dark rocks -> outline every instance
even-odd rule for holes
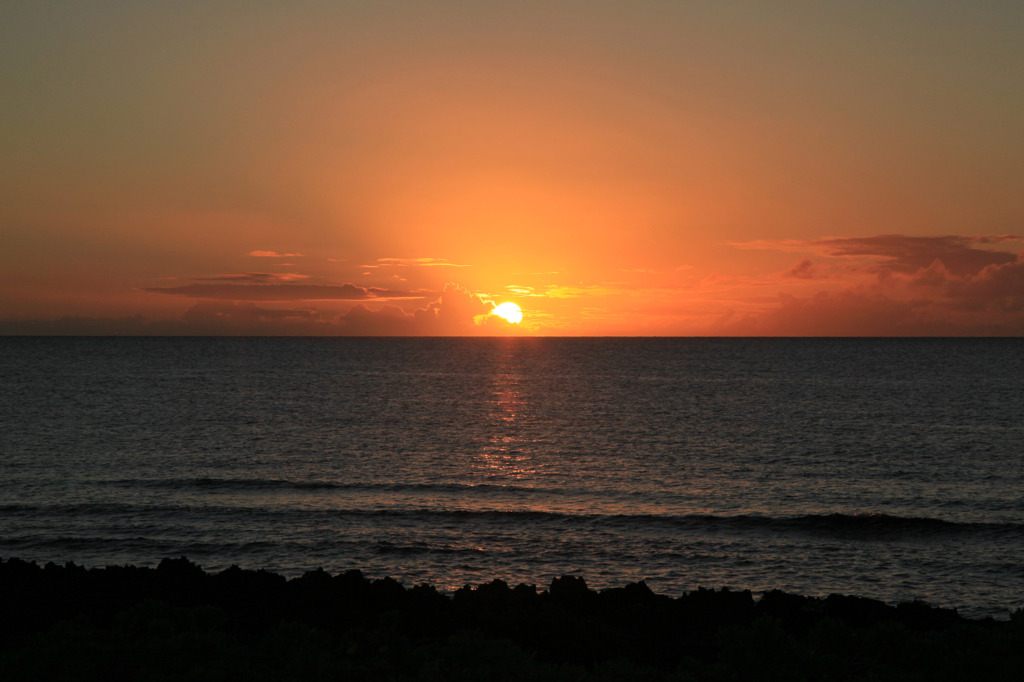
[[[167,665],[157,677],[189,680],[188,670],[219,670],[211,679],[275,679],[302,670],[312,677],[364,679],[445,679],[479,675],[508,679],[571,678],[700,679],[957,679],[971,669],[978,679],[997,679],[1024,666],[1024,630],[1019,623],[974,622],[918,602],[890,606],[875,600],[834,594],[823,600],[771,590],[756,602],[750,592],[702,589],[674,598],[654,593],[643,581],[596,593],[578,576],[561,576],[543,592],[531,585],[511,586],[500,580],[461,589],[449,598],[428,584],[407,588],[391,578],[372,580],[353,570],[333,576],[319,569],[292,580],[267,572],[232,568],[210,575],[184,558],[163,560],[156,569],[120,567],[87,570],[73,564],[40,566],[15,559],[0,562],[0,679],[67,677],[86,679],[153,677],[151,668]],[[103,661],[114,650],[136,652],[118,664]],[[239,666],[240,657],[255,663]]]

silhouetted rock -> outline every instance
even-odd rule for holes
[[[756,616],[766,616],[774,618],[784,625],[788,629],[795,632],[806,633],[816,623],[820,620],[823,612],[822,601],[798,595],[793,595],[777,590],[773,590],[763,594],[756,604],[755,609]]]
[[[655,594],[643,581],[595,593],[580,576],[555,577],[546,591],[496,580],[446,596],[427,584],[407,589],[392,578],[369,580],[356,570],[332,576],[318,568],[290,581],[276,574],[232,567],[212,576],[183,557],[163,560],[156,569],[125,566],[87,569],[73,564],[40,566],[16,559],[0,560],[0,679],[255,679],[590,679],[829,679],[1017,679],[1024,666],[1024,622],[966,621],[954,611],[912,602],[893,607],[875,600],[835,594],[823,600],[771,590],[755,601],[749,591],[699,589],[676,598]]]
[[[917,630],[939,630],[952,627],[962,621],[955,610],[932,607],[919,601],[903,602],[897,605],[896,610],[897,618],[903,623]]]
[[[831,594],[824,600],[823,605],[824,614],[828,617],[839,620],[852,626],[862,627],[872,625],[884,621],[894,619],[895,615],[892,609],[881,601],[862,597]]]
[[[585,581],[582,577],[567,575],[552,579],[549,591],[552,599],[561,604],[572,606],[581,606],[590,602],[594,595],[587,587]]]

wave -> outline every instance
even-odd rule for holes
[[[454,510],[428,513],[458,518],[474,516],[497,519],[508,517],[521,520],[542,521],[559,521],[572,520],[597,525],[620,526],[627,530],[644,526],[658,526],[697,533],[720,532],[793,532],[842,537],[871,539],[958,534],[997,533],[1008,534],[1024,538],[1024,523],[1008,522],[962,522],[924,517],[909,517],[875,513],[855,514],[832,513],[785,516],[689,514],[678,515],[640,514],[575,514],[553,511],[529,510],[489,510],[483,511]]]
[[[426,483],[371,483],[367,482],[347,483],[325,480],[305,480],[301,481],[273,478],[233,478],[195,477],[168,479],[115,479],[101,482],[105,484],[118,487],[138,487],[148,489],[161,489],[184,490],[188,489],[215,490],[326,490],[380,492],[447,492],[540,493],[561,493],[565,491],[557,489],[523,486],[488,484]]]
[[[475,547],[432,546],[425,543],[419,543],[412,545],[405,545],[382,541],[373,546],[373,553],[380,555],[399,555],[406,556],[427,554],[432,555],[467,556],[482,556],[488,554],[487,550]]]
[[[2,545],[5,550],[18,552],[47,550],[82,551],[93,553],[114,552],[135,552],[141,555],[158,556],[170,554],[249,553],[264,550],[281,550],[283,543],[268,541],[247,541],[230,543],[211,541],[182,540],[178,538],[120,537],[114,536],[70,536],[66,535],[50,536],[23,535],[14,537],[3,538]]]
[[[315,519],[359,519],[371,523],[376,519],[385,522],[401,521],[409,524],[443,522],[498,524],[556,524],[562,526],[608,527],[625,532],[646,530],[700,534],[796,533],[851,539],[909,539],[956,535],[995,535],[1024,540],[1024,522],[1004,522],[956,521],[926,517],[892,515],[881,513],[840,513],[779,516],[751,514],[731,515],[698,514],[604,514],[591,511],[577,513],[558,509],[490,508],[293,508],[246,506],[170,504],[152,505],[123,502],[88,502],[82,503],[29,504],[11,503],[0,505],[0,513],[37,519],[46,515],[130,517],[165,516],[175,521],[213,518],[245,525],[248,520],[269,518],[284,523],[305,523]]]
[[[878,513],[851,514],[832,513],[788,516],[737,515],[733,516],[699,515],[665,518],[668,523],[704,528],[709,527],[725,530],[762,530],[784,532],[789,531],[851,537],[878,537],[928,535],[1000,531],[1024,534],[1024,524],[1008,522],[962,522],[924,517],[900,516]]]

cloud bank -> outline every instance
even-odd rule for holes
[[[402,299],[419,297],[404,291],[360,287],[352,284],[334,285],[260,283],[266,281],[278,281],[285,282],[305,276],[291,274],[287,275],[267,275],[259,273],[225,275],[220,278],[233,281],[213,284],[196,283],[175,287],[151,287],[142,289],[146,292],[205,299],[236,301],[343,301],[373,299]]]
[[[420,336],[519,335],[542,329],[548,333],[631,334],[704,336],[1024,336],[1024,240],[1014,235],[917,237],[891,234],[868,237],[835,237],[807,240],[764,240],[733,245],[745,249],[771,250],[795,256],[790,265],[765,275],[713,274],[688,282],[638,286],[636,279],[604,283],[566,282],[530,286],[506,284],[503,288],[532,301],[527,325],[514,326],[491,314],[495,303],[453,282],[439,290],[401,289],[318,282],[301,273],[223,272],[176,286],[149,287],[140,291],[167,298],[193,299],[191,307],[177,319],[149,320],[137,315],[120,318],[65,317],[58,320],[0,319],[0,334],[335,335]],[[440,259],[410,259],[410,263],[441,265]],[[390,268],[399,259],[379,259]]]
[[[514,326],[490,314],[494,303],[454,283],[448,283],[436,299],[409,313],[392,304],[373,309],[360,302],[343,313],[321,311],[314,307],[269,308],[258,303],[277,299],[240,299],[220,300],[212,295],[198,302],[176,320],[148,320],[141,316],[118,318],[96,318],[69,316],[50,321],[32,320],[0,320],[0,334],[11,335],[155,335],[334,336],[455,336],[516,334],[519,330]],[[354,292],[363,300],[372,299],[373,289]],[[198,285],[174,288],[173,295],[185,295],[180,290],[194,291]],[[265,288],[261,286],[238,287],[242,289]],[[482,316],[485,320],[483,325],[475,321]]]
[[[778,336],[1024,336],[1024,252],[987,249],[980,246],[1016,246],[1022,239],[1013,235],[917,237],[885,235],[863,238],[836,238],[802,241],[760,241],[736,245],[742,248],[773,249],[783,251],[816,253],[818,264],[806,258],[781,274],[779,279],[813,279],[830,266],[835,280],[843,281],[835,272],[843,272],[847,285],[837,291],[820,291],[807,296],[779,293],[776,305],[760,312],[724,315],[715,326],[713,333],[731,335]]]

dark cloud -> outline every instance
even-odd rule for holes
[[[407,313],[394,306],[385,306],[377,310],[372,310],[363,305],[357,305],[339,318],[339,323],[346,334],[359,335],[433,335],[456,336],[477,334],[482,332],[493,333],[511,333],[510,324],[504,323],[504,327],[497,329],[492,326],[482,326],[478,323],[493,310],[493,304],[485,301],[479,296],[454,283],[447,283],[437,300],[430,302],[426,307]]]
[[[866,292],[847,291],[834,294],[822,292],[810,297],[797,297],[784,294],[779,296],[777,307],[762,313],[746,315],[739,319],[728,317],[720,321],[714,333],[732,336],[872,337],[949,335],[955,330],[951,326],[930,320],[923,314],[918,303],[907,301],[900,301]]]
[[[357,304],[346,313],[339,316],[338,320],[339,332],[344,335],[363,336],[402,336],[417,335],[416,315],[406,313],[396,306],[385,306],[376,310],[369,309],[364,304]]]
[[[1021,241],[1018,236],[968,236],[910,237],[902,235],[884,235],[862,238],[835,238],[806,241],[761,241],[738,245],[744,248],[771,249],[794,252],[805,251],[815,252],[822,258],[859,259],[847,272],[874,273],[871,284],[860,283],[839,291],[825,291],[803,297],[781,294],[776,304],[760,312],[722,318],[713,332],[730,335],[808,336],[854,336],[1021,335],[1024,331],[1024,254],[979,247],[992,245],[1006,248]],[[782,274],[786,277],[813,278],[816,266],[806,258]]]
[[[142,289],[148,292],[204,299],[239,301],[275,301],[350,300],[410,298],[419,298],[406,292],[374,288],[363,288],[352,284],[336,285],[290,284],[258,284],[222,283],[214,284],[194,283],[176,287],[154,287]]]
[[[98,318],[79,316],[65,316],[54,320],[34,319],[0,319],[0,335],[23,336],[117,336],[158,335],[168,332],[154,327],[152,322],[139,315],[118,318]]]
[[[1019,255],[1011,262],[985,266],[979,273],[959,276],[951,272],[942,261],[937,260],[909,275],[891,275],[880,278],[872,287],[852,287],[840,292],[822,292],[807,298],[781,294],[776,305],[760,313],[752,313],[738,319],[734,316],[721,319],[712,333],[725,335],[788,336],[1017,336],[1024,334],[1024,255]]]
[[[986,310],[1001,312],[1024,312],[1024,254],[1019,254],[1014,262],[987,266],[975,276],[962,278],[947,277],[936,285],[942,288],[946,296],[963,309]],[[930,271],[923,271],[918,281],[927,283]],[[932,281],[939,280],[938,274],[933,274]]]
[[[293,309],[265,308],[249,302],[219,301],[201,301],[184,313],[179,321],[172,322],[184,333],[204,335],[328,335],[335,332],[329,320],[314,308]]]
[[[395,305],[386,305],[374,310],[359,302],[345,313],[323,312],[314,307],[269,307],[245,300],[200,300],[176,320],[147,320],[139,316],[120,319],[102,319],[77,317],[51,321],[33,320],[0,320],[0,334],[23,335],[236,335],[257,336],[274,335],[405,336],[438,335],[455,336],[481,334],[512,334],[518,331],[506,322],[488,315],[494,306],[465,288],[449,283],[435,299],[422,308],[407,313]],[[366,300],[383,300],[380,295],[384,290],[364,289]],[[254,285],[237,288],[254,289],[263,287]]]
[[[816,267],[809,259],[805,258],[791,268],[782,273],[783,277],[803,279],[813,279],[816,275]]]
[[[1019,242],[1020,238],[1008,235],[975,237],[969,236],[914,237],[901,235],[882,235],[873,237],[840,238],[813,240],[806,242],[807,247],[824,255],[835,257],[875,257],[883,260],[873,268],[889,270],[901,273],[912,273],[930,266],[937,261],[941,262],[952,275],[961,276],[978,273],[988,266],[1010,263],[1016,259],[1016,255],[1010,252],[976,248],[977,244],[991,244]]]
[[[245,321],[276,322],[285,320],[308,321],[317,321],[321,320],[319,312],[314,309],[271,309],[259,307],[253,304],[228,302],[200,302],[184,313],[181,319],[185,322],[204,322],[213,319],[224,319],[228,318]]]
[[[17,335],[134,336],[171,336],[242,335],[246,336],[289,335],[303,336],[337,334],[337,327],[330,324],[316,309],[275,309],[260,307],[252,303],[225,301],[200,301],[177,319],[150,320],[138,315],[121,318],[97,318],[68,316],[55,320],[0,320],[0,334]]]
[[[930,266],[936,261],[941,262],[952,275],[961,276],[978,273],[985,267],[1010,263],[1016,259],[1016,252],[978,247],[983,246],[1001,246],[1005,248],[1021,243],[1024,239],[1014,235],[952,235],[932,237],[918,237],[895,234],[865,237],[831,238],[811,240],[760,240],[731,244],[737,248],[794,252],[811,252],[823,257],[874,260],[872,264],[857,269],[879,273],[890,272],[908,274]]]
[[[304,275],[293,273],[226,273],[204,278],[198,278],[197,281],[218,281],[216,282],[228,281],[238,283],[263,283],[288,282],[309,279],[309,275]]]

